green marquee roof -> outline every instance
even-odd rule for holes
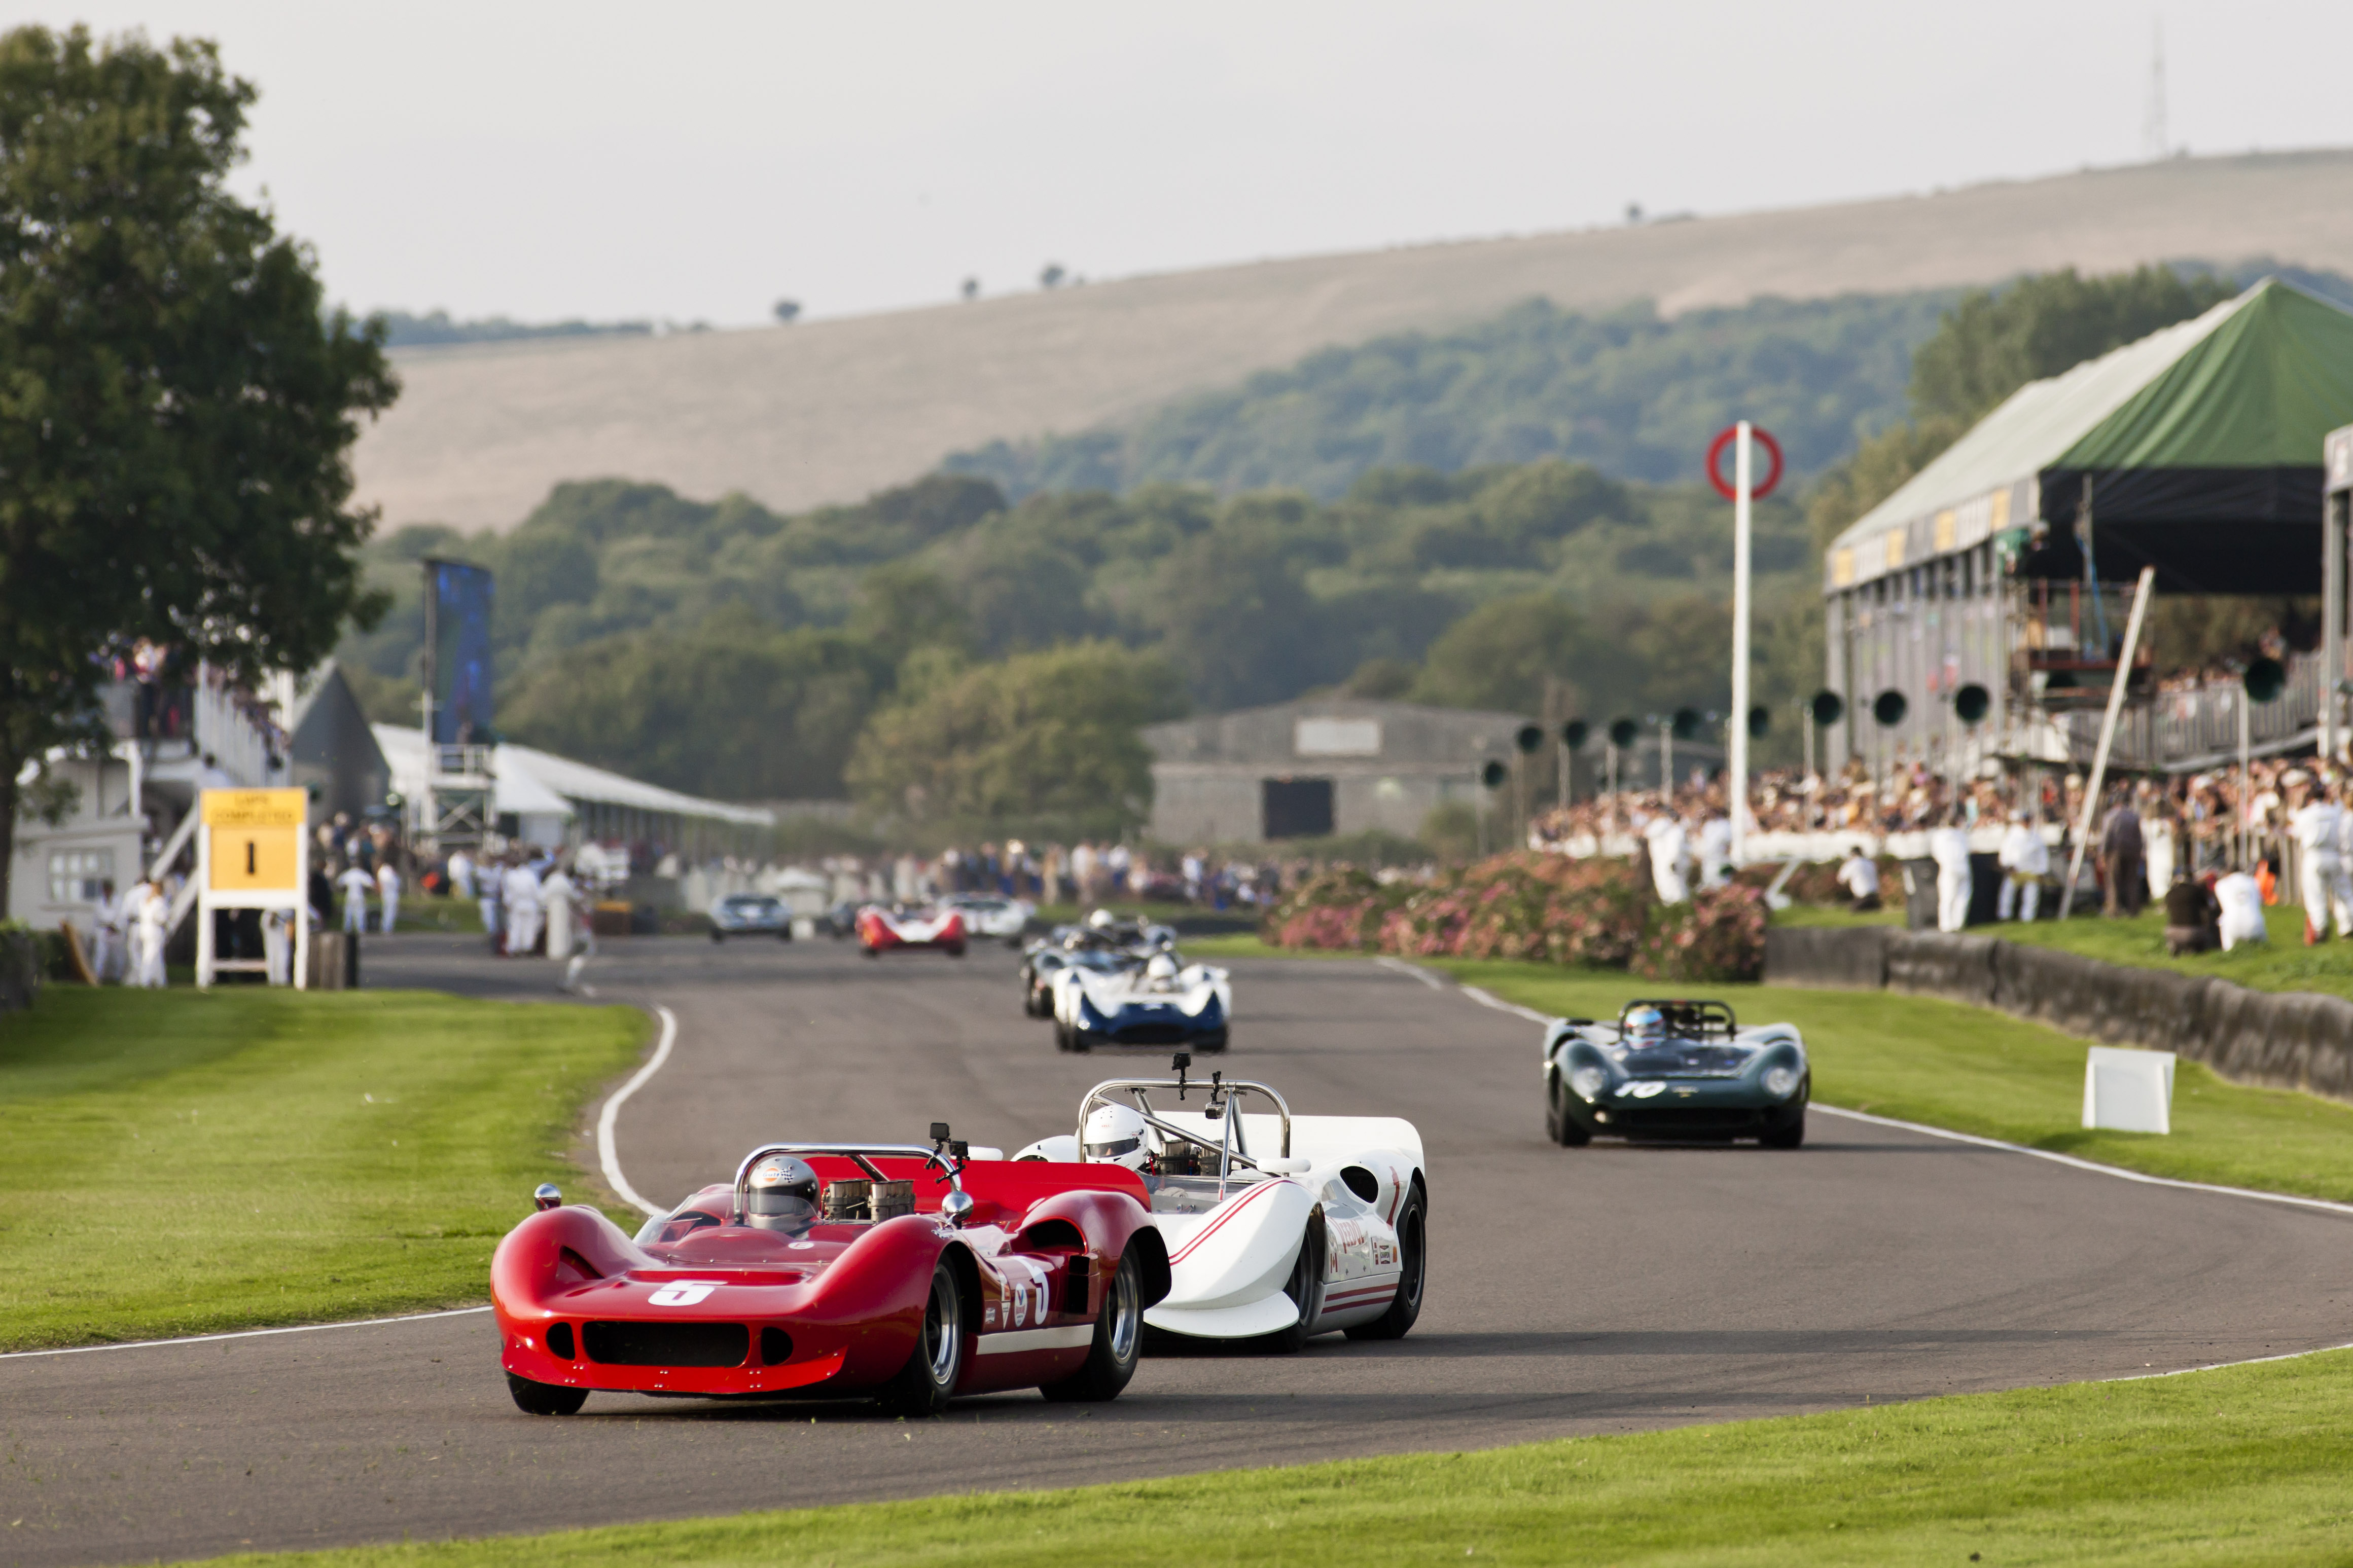
[[[2073,526],[2089,484],[2097,574],[2118,579],[2155,564],[2161,586],[2176,592],[2308,593],[2318,581],[2321,439],[2330,430],[2353,423],[2353,312],[2273,279],[2211,310],[2015,393],[1959,441],[1835,540],[1825,562],[1826,586],[1834,591],[1979,542],[2006,528],[2043,526],[2027,569],[2044,575],[2075,575],[2083,570]]]

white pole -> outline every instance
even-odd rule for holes
[[[2236,813],[2239,826],[2236,870],[2248,870],[2252,860],[2251,772],[2251,723],[2252,698],[2242,684],[2235,698],[2239,712],[2240,789]]]
[[[1732,863],[1736,867],[1746,863],[1746,796],[1748,775],[1748,730],[1751,597],[1751,542],[1752,426],[1746,419],[1736,424],[1736,464],[1734,604],[1728,802],[1730,815]]]
[[[2076,882],[2096,816],[2105,768],[2129,679],[2133,658],[2153,589],[2154,567],[2145,567],[2140,576],[2085,792],[2083,809],[2066,884],[2063,890],[2059,919],[2064,921],[2070,915]]]

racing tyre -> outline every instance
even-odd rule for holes
[[[965,957],[966,948],[963,942],[958,942],[946,947],[945,951],[951,958],[960,959]]]
[[[1802,1146],[1805,1134],[1805,1112],[1801,1108],[1796,1118],[1785,1127],[1767,1131],[1758,1139],[1762,1147],[1779,1149],[1794,1149]]]
[[[1046,1399],[1056,1402],[1090,1402],[1113,1399],[1132,1379],[1140,1353],[1143,1322],[1141,1265],[1133,1245],[1123,1256],[1106,1290],[1087,1359],[1079,1372],[1065,1379],[1040,1388]]]
[[[723,933],[714,928],[711,932],[711,939],[713,944],[723,944],[724,940]]]
[[[544,1384],[508,1373],[506,1376],[511,1394],[516,1405],[524,1413],[536,1415],[572,1415],[584,1407],[588,1390]]]
[[[870,960],[873,960],[879,958],[879,950],[871,946],[861,946],[862,956]]]
[[[1583,1147],[1590,1143],[1590,1133],[1569,1114],[1567,1108],[1567,1096],[1572,1091],[1558,1076],[1555,1075],[1548,1087],[1546,1117],[1546,1131],[1552,1141],[1564,1147]]]
[[[1312,1321],[1319,1313],[1322,1306],[1326,1242],[1324,1223],[1320,1208],[1311,1214],[1294,1267],[1282,1290],[1297,1310],[1298,1321],[1285,1329],[1265,1336],[1262,1342],[1266,1348],[1278,1353],[1297,1353],[1308,1342]]]
[[[944,1257],[935,1266],[925,1312],[906,1365],[881,1392],[881,1405],[890,1413],[910,1416],[930,1416],[944,1412],[962,1372],[965,1342],[959,1291],[950,1265]]]
[[[1344,1331],[1350,1339],[1361,1341],[1393,1340],[1404,1337],[1418,1320],[1426,1285],[1426,1192],[1417,1177],[1395,1221],[1402,1268],[1398,1290],[1382,1317]]]

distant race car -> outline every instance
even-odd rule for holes
[[[1797,1148],[1803,1142],[1810,1085],[1810,1064],[1799,1029],[1786,1022],[1740,1029],[1731,1007],[1718,1000],[1637,1000],[1627,1003],[1614,1026],[1577,1017],[1555,1021],[1543,1039],[1547,1132],[1556,1142],[1576,1148],[1599,1136],[1720,1142],[1752,1137],[1769,1148]]]
[[[845,900],[836,904],[816,919],[818,928],[838,940],[844,940],[857,935],[858,917],[864,905],[856,900]]]
[[[1207,1340],[1255,1340],[1270,1350],[1295,1351],[1312,1337],[1336,1331],[1360,1341],[1403,1338],[1419,1317],[1426,1286],[1428,1190],[1419,1132],[1402,1119],[1296,1116],[1271,1087],[1236,1080],[1187,1083],[1187,1055],[1177,1055],[1173,1080],[1113,1080],[1095,1086],[1082,1102],[1078,1131],[1041,1141],[1018,1152],[1015,1160],[1121,1164],[1139,1173],[1172,1264],[1169,1293],[1145,1313],[1145,1324],[1162,1332]],[[1273,1113],[1242,1114],[1238,1106],[1245,1094],[1271,1102]],[[1183,1103],[1197,1092],[1207,1100],[1198,1110]]]
[[[967,933],[975,937],[1001,939],[1018,946],[1035,912],[1035,906],[1025,900],[973,893],[948,894],[940,900],[941,906],[956,910],[963,918]]]
[[[1114,1165],[1022,1163],[959,1156],[935,1124],[940,1147],[817,1143],[764,1144],[742,1161],[732,1185],[709,1185],[630,1237],[592,1207],[563,1205],[554,1187],[539,1189],[540,1210],[506,1235],[491,1260],[491,1289],[510,1392],[520,1408],[533,1415],[574,1415],[596,1389],[706,1397],[871,1395],[902,1414],[936,1414],[953,1395],[1037,1387],[1050,1400],[1107,1400],[1121,1392],[1137,1363],[1144,1312],[1167,1295],[1172,1270],[1161,1233],[1147,1215],[1141,1178]]]
[[[791,913],[780,899],[767,894],[742,893],[723,896],[710,908],[712,941],[722,943],[727,937],[752,935],[776,937],[786,942],[792,940]]]
[[[966,929],[960,914],[956,910],[905,905],[868,905],[860,910],[856,919],[856,931],[866,957],[874,958],[886,950],[937,949],[954,957],[963,957],[966,948]]]
[[[1213,1053],[1228,1049],[1232,997],[1229,972],[1221,967],[1183,962],[1172,952],[1163,950],[1139,964],[1130,963],[1114,969],[1065,963],[1048,981],[1058,1049],[1082,1052],[1107,1046],[1176,1046]]]
[[[1104,973],[1140,966],[1144,960],[1126,952],[1083,940],[1082,928],[1058,928],[1055,936],[1033,942],[1025,949],[1018,978],[1026,1015],[1035,1017],[1053,1016],[1052,979],[1055,973],[1072,966]],[[1080,940],[1060,939],[1063,932],[1079,932]]]

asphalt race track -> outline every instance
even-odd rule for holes
[[[488,1314],[254,1338],[0,1360],[0,1563],[90,1563],[550,1528],[970,1489],[1042,1487],[1221,1468],[1736,1419],[2238,1360],[2344,1342],[2353,1287],[2353,1217],[2144,1184],[1817,1114],[1805,1150],[1554,1148],[1541,1137],[1535,1026],[1370,963],[1300,961],[1238,964],[1234,1073],[1272,1082],[1299,1111],[1408,1114],[1425,1133],[1433,1188],[1429,1305],[1411,1337],[1385,1346],[1326,1338],[1293,1358],[1233,1353],[1150,1356],[1124,1396],[1104,1407],[1050,1406],[1033,1394],[965,1402],[938,1422],[906,1424],[849,1406],[725,1406],[599,1394],[571,1420],[522,1416],[505,1394]],[[973,1141],[1013,1145],[1069,1127],[1080,1095],[1103,1076],[1166,1067],[1159,1055],[1060,1057],[1045,1023],[1020,1015],[1006,951],[864,961],[848,945],[637,941],[590,966],[600,998],[660,1001],[681,1020],[674,1057],[619,1113],[618,1152],[629,1181],[659,1202],[729,1174],[744,1148],[776,1135],[913,1140],[935,1119]],[[369,951],[371,984],[437,984],[478,994],[553,996],[554,966],[489,961],[471,942],[407,937]]]

